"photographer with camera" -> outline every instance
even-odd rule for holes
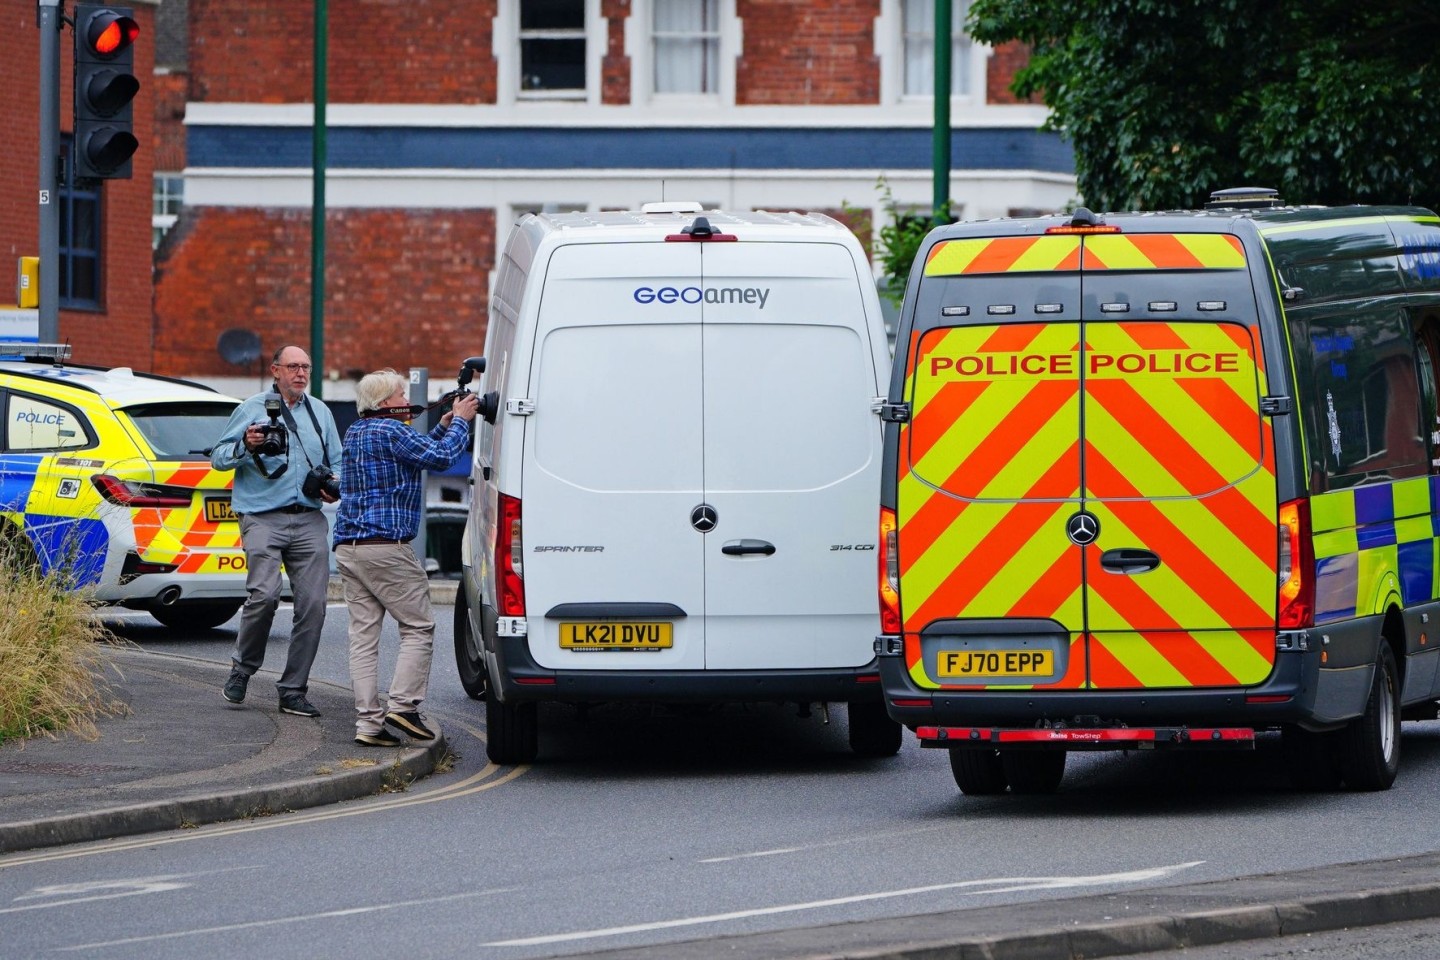
[[[306,396],[311,372],[310,356],[297,345],[280,347],[271,361],[274,390],[254,395],[239,405],[213,449],[211,463],[216,470],[235,470],[231,507],[238,516],[247,567],[247,592],[232,658],[232,671],[222,691],[227,702],[243,703],[250,677],[262,666],[273,619],[282,591],[281,564],[289,577],[294,597],[294,619],[285,668],[277,684],[280,712],[315,718],[320,713],[307,699],[309,674],[317,651],[325,615],[329,574],[327,550],[328,526],[320,505],[338,500],[339,486],[331,465],[341,452],[341,441],[330,408]]]
[[[334,532],[335,553],[349,613],[350,671],[357,715],[355,743],[379,747],[400,746],[404,741],[386,726],[425,742],[437,736],[418,711],[427,694],[432,658],[434,623],[427,575],[410,544],[422,519],[422,470],[446,470],[466,455],[480,398],[462,387],[453,394],[453,406],[427,435],[417,432],[407,422],[425,409],[409,405],[407,378],[388,368],[363,376],[356,388],[358,419],[345,432],[342,496]],[[398,657],[386,704],[382,710],[377,674],[382,623],[387,612],[397,621],[400,637]]]

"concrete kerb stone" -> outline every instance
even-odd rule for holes
[[[399,777],[407,784],[431,774],[448,749],[443,731],[433,743],[404,749],[391,763],[357,767],[249,789],[181,797],[168,801],[135,804],[57,817],[18,822],[0,827],[0,853],[5,853],[192,827],[199,825],[250,819],[373,796],[392,786]]]

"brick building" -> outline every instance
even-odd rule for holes
[[[333,0],[329,3],[324,373],[329,397],[345,397],[356,374],[384,365],[429,367],[438,388],[463,356],[480,352],[496,255],[515,220],[526,211],[628,209],[659,198],[699,200],[709,206],[825,211],[846,218],[863,234],[892,215],[878,181],[899,209],[928,211],[931,204],[933,0]],[[255,387],[259,369],[228,364],[216,349],[222,331],[251,331],[266,355],[281,342],[309,343],[313,4],[291,0],[140,0],[136,19],[156,18],[157,73],[140,95],[155,113],[155,128],[142,133],[134,184],[106,185],[108,203],[155,170],[154,320],[148,365],[161,372],[199,377],[242,393]],[[1007,87],[1024,50],[989,50],[955,31],[951,194],[955,213],[968,218],[1060,209],[1075,195],[1069,146],[1041,130],[1043,106],[1016,102]],[[0,0],[6,10],[34,18],[33,0]],[[954,0],[958,24],[967,3]]]
[[[136,42],[134,70],[142,85],[133,103],[133,130],[142,146],[132,160],[132,178],[61,184],[56,200],[60,207],[60,301],[58,317],[60,338],[71,342],[76,361],[148,369],[154,366],[152,296],[151,191],[152,152],[145,147],[154,136],[155,90],[146,80],[154,70],[152,43]],[[15,42],[0,61],[0,86],[9,91],[2,109],[8,131],[4,177],[0,179],[0,258],[7,276],[14,278],[19,256],[39,256],[40,46],[36,0],[0,0],[0,22]],[[69,149],[72,126],[73,34],[67,25],[60,36],[60,124],[63,152]],[[129,0],[143,42],[153,35],[157,3],[150,0]],[[15,303],[13,280],[0,289],[0,305]]]

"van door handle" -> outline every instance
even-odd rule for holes
[[[1161,562],[1159,556],[1151,551],[1135,548],[1117,548],[1104,551],[1100,560],[1102,568],[1108,572],[1127,575],[1148,572],[1158,568]]]
[[[726,542],[722,547],[722,553],[731,556],[737,556],[753,554],[768,556],[773,555],[776,551],[776,547],[767,541],[750,539],[744,539]]]

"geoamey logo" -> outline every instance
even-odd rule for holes
[[[679,288],[672,286],[652,287],[644,286],[636,289],[633,294],[634,301],[643,304],[657,303],[668,304],[680,303],[691,304],[718,304],[756,305],[763,310],[770,294],[770,288],[744,287],[704,287],[690,286]]]

